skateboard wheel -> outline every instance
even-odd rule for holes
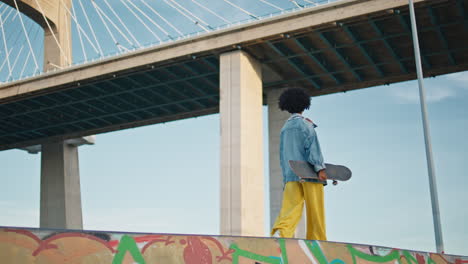
[[[333,185],[337,185],[338,183],[335,179],[332,183]]]

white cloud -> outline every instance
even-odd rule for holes
[[[399,85],[395,87],[390,91],[391,95],[399,99],[399,103],[419,103],[420,98],[419,97],[419,89],[416,82],[413,82],[409,84]],[[456,90],[448,86],[426,86],[426,102],[430,103],[437,102],[456,96]]]
[[[461,87],[468,88],[468,71],[464,71],[466,72],[460,72],[447,75],[446,76],[445,78],[449,81],[453,81],[457,82],[463,86]]]
[[[424,85],[426,93],[426,102],[430,103],[439,102],[451,98],[459,96],[464,91],[459,88],[468,89],[468,71],[461,72],[444,75],[438,78],[428,78],[424,79]],[[395,97],[398,101],[398,103],[407,104],[412,104],[419,103],[419,89],[417,81],[413,79],[413,81],[395,84],[390,87],[389,92],[390,96]]]

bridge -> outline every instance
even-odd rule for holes
[[[79,175],[72,167],[77,165],[77,152],[62,150],[64,141],[90,135],[216,113],[221,115],[221,233],[232,235],[257,235],[263,228],[263,217],[256,208],[263,208],[263,162],[261,125],[263,104],[269,106],[270,181],[271,215],[277,215],[282,187],[276,147],[279,141],[278,132],[287,116],[277,110],[276,99],[284,87],[298,86],[306,88],[312,97],[416,79],[416,72],[407,0],[343,0],[310,7],[299,6],[296,10],[265,18],[254,17],[250,22],[195,34],[189,37],[163,41],[156,45],[122,52],[118,55],[76,65],[72,63],[69,23],[73,16],[70,11],[70,2],[59,1],[65,8],[59,10],[61,15],[43,20],[44,9],[40,11],[38,1],[2,1],[19,10],[44,28],[44,71],[36,76],[14,80],[7,79],[0,86],[0,150],[42,145],[43,171],[41,227],[81,228],[81,222],[69,223],[65,220],[56,221],[51,219],[70,219],[65,215],[79,213],[74,218],[81,219],[79,193],[70,191],[79,187]],[[468,70],[468,0],[415,0],[424,74],[427,77]],[[47,186],[58,180],[65,182],[67,173],[74,175],[73,181],[64,183],[63,189],[47,196]],[[59,159],[76,161],[75,165],[64,165],[60,172],[52,172]],[[63,200],[70,199],[73,210],[54,203],[57,197]],[[47,212],[53,212],[61,215],[47,218]]]

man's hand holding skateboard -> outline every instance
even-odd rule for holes
[[[325,181],[327,180],[327,176],[326,171],[327,170],[323,169],[318,172],[318,177],[321,181]]]

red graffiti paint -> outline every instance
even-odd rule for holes
[[[33,252],[33,256],[37,256],[41,251],[49,249],[57,249],[56,245],[52,244],[52,242],[58,239],[65,238],[85,238],[91,240],[96,241],[102,244],[106,247],[113,253],[117,252],[110,246],[108,242],[102,239],[95,237],[96,236],[80,233],[62,233],[53,236],[41,242],[38,248]]]
[[[187,244],[185,248],[183,253],[185,264],[212,264],[212,255],[210,250],[202,241],[199,237],[188,237]]]
[[[8,232],[20,234],[24,235],[34,240],[38,243],[40,244],[41,242],[41,240],[35,235],[29,231],[25,230],[15,229],[4,229],[4,232]]]
[[[457,264],[463,264],[468,263],[468,260],[456,259],[455,262]]]
[[[192,251],[197,251],[197,248],[205,249],[209,251],[210,258],[212,257],[212,253],[208,247],[202,240],[207,240],[214,243],[219,250],[221,254],[220,256],[216,256],[216,259],[219,263],[223,260],[233,261],[230,255],[235,251],[231,249],[226,250],[223,246],[217,239],[210,237],[189,237],[186,239],[180,239],[179,244],[187,246],[184,249],[184,254],[190,255]],[[143,255],[149,247],[150,248],[153,244],[160,242],[164,242],[165,246],[176,242],[171,240],[172,236],[168,236],[166,239],[160,238],[164,236],[157,236],[158,238],[152,240],[147,243],[142,249]],[[143,240],[138,237],[134,239],[142,242],[146,242],[140,240]],[[203,262],[195,262],[198,263],[205,263]],[[206,252],[205,255],[209,255]]]
[[[449,261],[441,254],[431,254],[431,259],[433,255],[434,256],[437,256],[444,260],[445,262],[449,264],[453,264],[454,263]]]
[[[418,264],[425,264],[426,262],[424,256],[419,254],[416,254],[416,257]]]
[[[144,246],[142,250],[142,254],[144,254],[147,249],[152,245],[155,243],[160,242],[164,242],[166,246],[170,244],[174,243],[176,242],[170,239],[173,237],[169,236],[165,239],[159,238],[154,239],[150,241]],[[163,236],[159,236],[157,237],[161,237]]]
[[[214,242],[220,251],[222,255],[216,257],[217,261],[220,262],[224,259],[229,260],[227,261],[232,261],[232,258],[228,255],[230,255],[235,251],[231,249],[224,251],[224,247],[222,245],[218,240],[211,237],[204,237],[202,238],[213,242]]]

